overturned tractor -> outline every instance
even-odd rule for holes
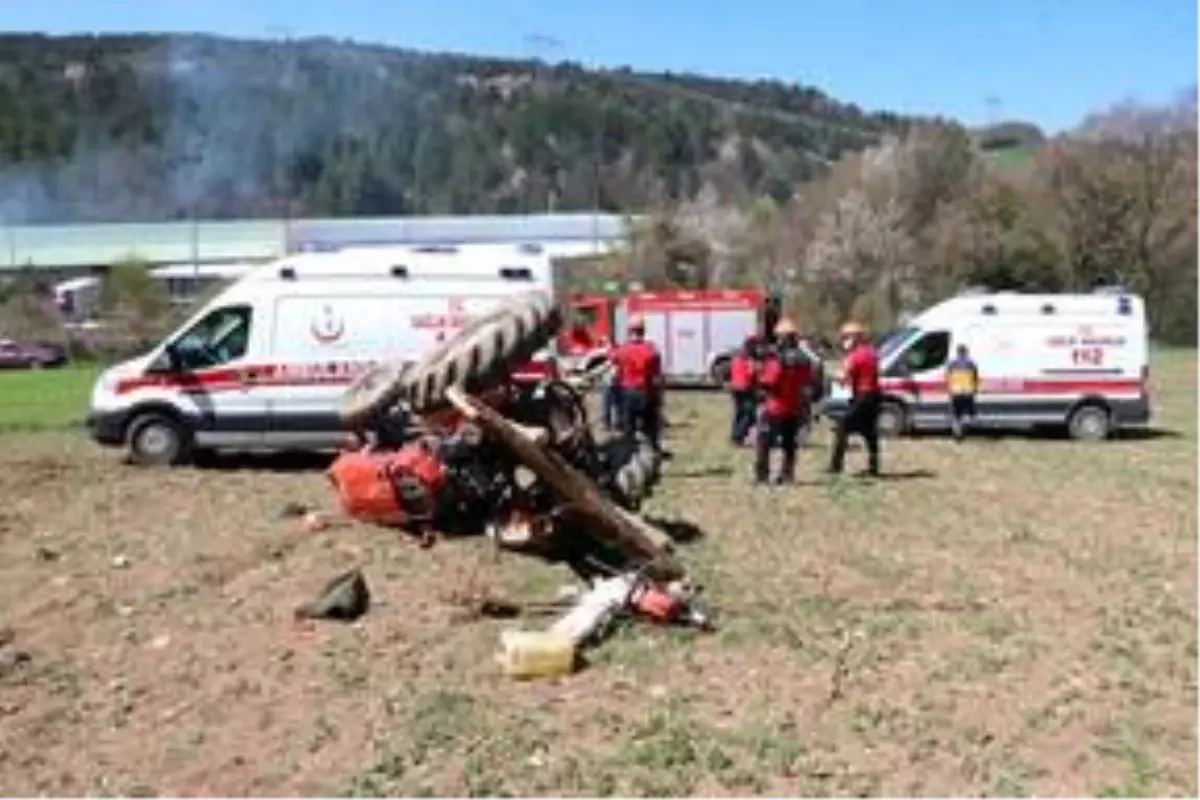
[[[556,376],[553,362],[534,358],[555,335],[561,319],[555,306],[543,295],[527,295],[477,319],[414,364],[382,366],[364,375],[347,391],[342,410],[344,423],[359,434],[365,446],[340,456],[329,471],[345,512],[361,520],[405,529],[429,545],[437,534],[488,534],[502,547],[565,563],[584,580],[633,571],[667,581],[684,577],[669,537],[635,513],[659,479],[660,455],[649,442],[621,435],[601,439],[595,436],[581,391]]]

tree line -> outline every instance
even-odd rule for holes
[[[711,183],[692,200],[662,205],[632,229],[625,249],[571,271],[576,289],[598,289],[611,280],[648,287],[765,286],[780,294],[808,329],[828,332],[849,315],[865,319],[878,332],[896,325],[905,314],[966,289],[1064,292],[1120,285],[1146,298],[1152,337],[1164,343],[1195,346],[1197,337],[1197,96],[1193,90],[1167,108],[1124,104],[1090,118],[1075,131],[1039,145],[991,150],[959,126],[927,123],[841,159],[782,203],[767,195],[754,197],[746,186],[728,180],[725,196]],[[109,270],[100,302],[108,326],[109,349],[156,338],[182,319],[143,265],[131,263]],[[60,328],[44,283],[30,272],[0,291],[0,329],[10,336],[52,339]]]
[[[49,36],[0,34],[0,215],[9,223],[313,216],[320,217],[640,208],[692,198],[717,176],[732,176],[750,191],[786,200],[797,185],[819,174],[837,158],[907,129],[915,120],[835,101],[814,88],[773,81],[744,82],[684,75],[588,70],[576,65],[431,54],[318,39],[283,42],[242,41],[206,36]]]
[[[1146,297],[1154,336],[1166,342],[1196,343],[1196,91],[1162,107],[1126,103],[1097,114],[1069,133],[1047,140],[1037,128],[1017,121],[974,132],[950,122],[866,112],[809,88],[772,81],[742,82],[694,76],[584,70],[576,65],[432,55],[313,39],[283,44],[191,36],[56,37],[0,35],[0,217],[11,223],[249,217],[498,212],[590,208],[647,215],[625,252],[585,271],[584,282],[614,277],[649,285],[768,285],[780,292],[810,328],[828,329],[852,313],[883,329],[906,313],[968,287],[1083,292],[1100,283],[1124,285]],[[139,328],[175,314],[133,264],[109,277],[105,308],[131,339],[154,333]],[[39,328],[43,296],[27,277],[1,301],[0,325]]]
[[[600,274],[653,286],[768,285],[781,292],[809,327],[828,330],[850,314],[865,318],[878,330],[887,330],[905,314],[963,290],[1089,291],[1101,285],[1126,287],[1146,299],[1152,336],[1163,342],[1195,346],[1197,334],[1197,164],[1196,93],[1191,89],[1175,103],[1160,107],[1125,103],[1090,118],[1076,130],[1039,145],[989,150],[959,126],[927,124],[843,158],[782,204],[767,196],[729,203],[713,192],[662,210],[632,235],[630,253],[598,266]]]

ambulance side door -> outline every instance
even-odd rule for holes
[[[236,302],[214,307],[167,345],[180,395],[180,406],[188,416],[194,418],[196,443],[202,447],[255,447],[261,445],[269,425],[268,400],[261,383],[269,368],[266,362],[270,322],[269,313],[262,303]]]
[[[949,401],[945,381],[945,368],[951,356],[952,332],[945,328],[926,330],[910,343],[886,369],[883,376],[885,389],[905,402],[912,423],[918,427],[934,427],[944,424],[949,413]]]
[[[339,361],[338,346],[352,335],[346,315],[346,298],[309,296],[299,291],[274,297],[274,322],[271,333],[274,370],[269,385],[271,428],[268,435],[272,444],[279,447],[325,446],[331,432],[339,429],[339,423],[335,413]]]

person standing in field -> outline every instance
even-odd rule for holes
[[[733,414],[730,437],[732,445],[743,446],[751,428],[754,424],[755,406],[755,389],[757,366],[754,359],[756,344],[755,337],[748,337],[739,351],[735,353],[730,363],[730,389],[733,402]]]
[[[976,398],[979,388],[979,372],[976,364],[970,356],[968,347],[964,344],[959,344],[956,349],[956,354],[946,367],[946,382],[951,408],[951,428],[955,440],[961,442],[964,437],[967,424],[974,423],[977,413]]]
[[[647,437],[656,450],[661,450],[659,438],[662,409],[661,397],[663,384],[661,358],[654,344],[645,339],[645,321],[640,317],[634,317],[629,322],[627,340],[615,349],[613,358],[622,397],[622,412],[625,431],[631,435],[639,433]]]
[[[846,412],[837,425],[828,471],[832,475],[841,475],[848,441],[850,434],[859,434],[865,441],[868,453],[868,474],[878,477],[880,470],[877,424],[881,401],[879,381],[879,357],[863,326],[855,322],[847,322],[841,329],[842,347],[847,352],[842,372],[842,379],[851,389],[851,399]]]
[[[798,448],[802,449],[807,446],[813,427],[817,421],[816,407],[824,395],[824,367],[819,357],[813,358],[818,352],[814,345],[811,337],[803,334],[796,338],[796,346],[804,357],[810,360],[811,366],[811,376],[805,392],[804,416],[802,419],[798,434]]]
[[[808,394],[812,380],[812,365],[798,345],[798,330],[791,320],[783,318],[775,326],[776,348],[764,361],[758,383],[764,395],[763,402],[758,414],[755,468],[755,484],[766,484],[769,479],[771,453],[776,447],[782,451],[783,461],[775,483],[785,484],[794,482],[799,429],[807,417]]]
[[[621,389],[619,372],[615,364],[616,347],[609,351],[609,363],[604,372],[602,379],[601,400],[603,424],[606,430],[610,432],[624,429],[623,399]]]

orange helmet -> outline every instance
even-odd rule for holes
[[[799,332],[798,327],[792,319],[785,317],[781,317],[774,327],[774,333],[776,336],[797,335]]]
[[[865,328],[861,323],[854,321],[848,321],[842,325],[840,332],[842,337],[860,336],[865,335]]]

